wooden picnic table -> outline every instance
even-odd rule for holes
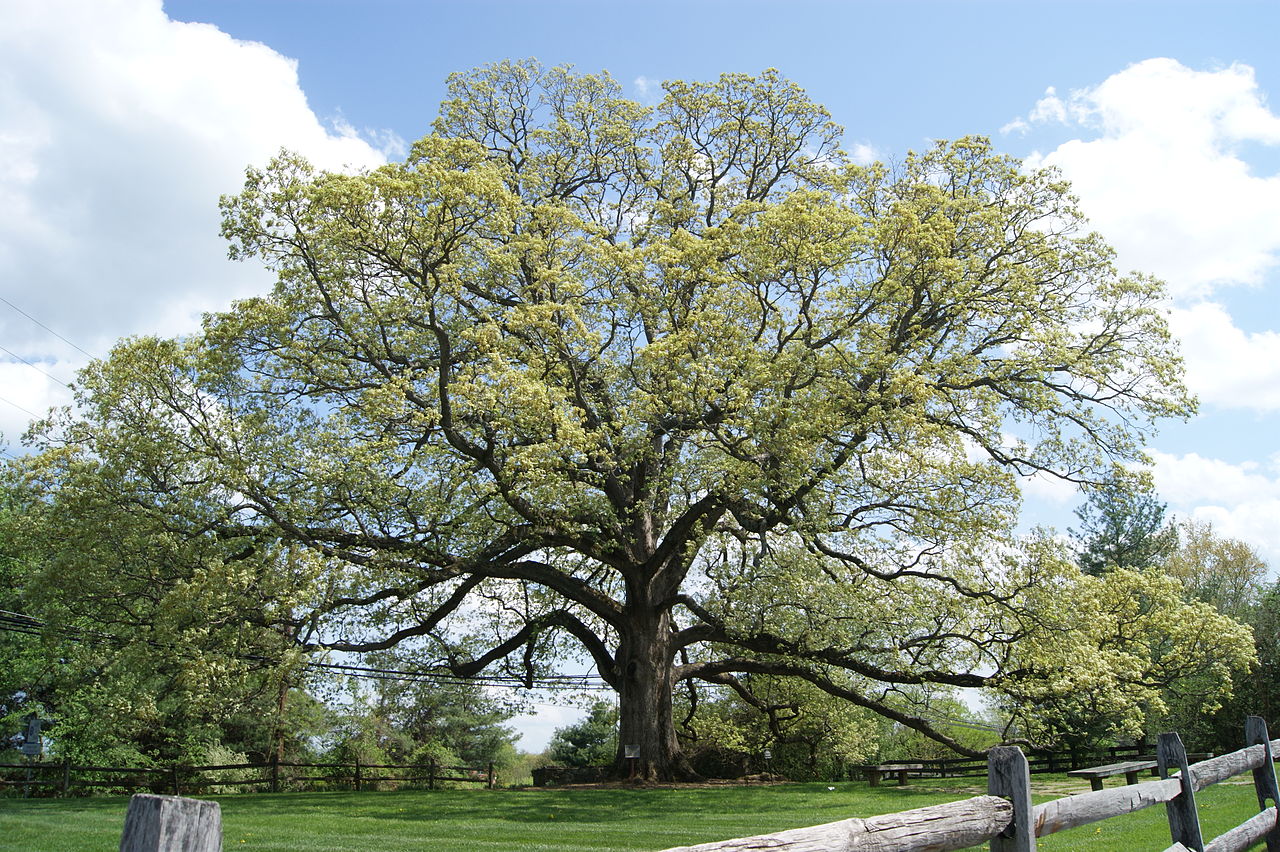
[[[915,763],[888,763],[890,764],[862,765],[854,767],[864,772],[870,786],[877,787],[883,775],[896,773],[898,777],[898,785],[904,786],[908,783],[907,774],[911,770],[919,771],[924,769],[923,764]]]
[[[1133,785],[1138,783],[1138,774],[1143,771],[1156,769],[1157,765],[1157,760],[1142,759],[1115,763],[1089,768],[1069,771],[1067,775],[1073,777],[1087,778],[1090,782],[1092,791],[1103,790],[1103,779],[1109,777],[1122,774],[1126,777],[1126,785]]]

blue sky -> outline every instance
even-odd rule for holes
[[[217,196],[237,190],[244,167],[289,146],[327,167],[377,165],[429,130],[447,74],[501,59],[530,57],[591,72],[607,69],[638,101],[656,101],[662,80],[775,67],[802,86],[846,128],[846,144],[891,160],[940,138],[984,133],[1006,152],[1064,170],[1096,225],[1118,249],[1121,267],[1150,271],[1168,281],[1170,323],[1183,340],[1189,383],[1201,400],[1201,413],[1191,424],[1168,423],[1151,444],[1156,485],[1174,514],[1211,520],[1221,533],[1245,540],[1280,568],[1280,105],[1280,2],[1215,2],[910,2],[440,2],[397,0],[72,0],[0,0],[0,348],[0,433],[14,446],[31,415],[65,402],[75,369],[124,334],[181,334],[197,328],[199,314],[271,286],[263,270],[228,263],[218,232]],[[1028,518],[1069,526],[1078,495],[1039,481],[1028,485]]]
[[[1125,2],[955,2],[761,2],[757,0],[691,0],[687,2],[415,2],[404,0],[175,0],[164,7],[177,20],[212,22],[235,37],[260,41],[299,61],[299,83],[320,116],[341,112],[355,127],[390,128],[409,140],[427,131],[448,73],[499,59],[533,56],[548,64],[570,63],[587,72],[606,69],[620,81],[711,78],[725,71],[752,72],[775,66],[831,110],[855,138],[871,138],[889,150],[903,150],[926,139],[977,133],[992,134],[1054,84],[1061,90],[1090,86],[1134,61],[1169,55],[1196,69],[1251,61],[1264,85],[1280,81],[1260,65],[1274,50],[1279,15],[1273,3]]]

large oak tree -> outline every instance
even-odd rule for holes
[[[469,675],[504,667],[534,682],[576,649],[620,696],[620,746],[637,745],[644,778],[685,775],[671,695],[684,683],[743,686],[743,672],[795,677],[948,742],[909,710],[908,696],[927,688],[1018,684],[1082,660],[1052,662],[1052,587],[1070,588],[1080,574],[1045,541],[1024,549],[1014,535],[1021,476],[1100,479],[1111,464],[1135,458],[1155,419],[1190,413],[1154,279],[1117,274],[1109,247],[1087,229],[1064,182],[1050,171],[1028,170],[976,138],[938,144],[891,167],[851,162],[827,113],[776,72],[668,85],[652,108],[625,99],[610,77],[506,61],[453,77],[433,133],[415,143],[405,161],[360,174],[321,173],[289,153],[249,173],[243,193],[224,200],[224,230],[235,258],[260,258],[279,274],[274,292],[207,319],[203,336],[185,341],[132,340],[82,376],[81,415],[57,439],[108,466],[133,505],[202,534],[278,541],[313,553],[310,606],[293,601],[288,631],[307,647],[354,652],[414,647],[423,665]]]

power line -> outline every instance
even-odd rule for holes
[[[85,350],[24,311],[13,303],[0,296],[0,301],[48,332],[88,357],[92,358],[96,356]]]
[[[315,663],[311,665],[337,670],[373,674],[383,674],[403,676],[425,676],[471,682],[477,679],[448,673],[424,673],[405,670],[332,663]],[[584,674],[580,675],[550,675],[543,678],[542,683],[561,683],[570,684],[603,682],[599,675]],[[482,678],[489,681],[524,683],[524,678],[512,675],[489,675]]]
[[[344,676],[365,680],[386,681],[433,684],[438,686],[447,685],[467,684],[496,689],[526,689],[534,691],[613,691],[606,683],[576,683],[553,681],[546,679],[536,681],[530,686],[517,677],[492,676],[467,678],[454,676],[444,673],[405,672],[398,674],[386,674],[343,671]],[[317,663],[307,663],[306,668],[314,670],[331,670],[331,664]]]
[[[308,669],[342,673],[348,677],[359,678],[363,681],[395,681],[407,683],[433,683],[437,685],[466,683],[503,690],[544,690],[556,692],[571,691],[606,692],[614,689],[602,680],[570,674],[558,674],[546,675],[531,685],[518,675],[494,674],[478,675],[469,678],[446,672],[408,672],[402,669],[373,669],[356,665],[344,665],[336,663],[306,663]]]
[[[26,413],[35,418],[39,418],[40,415],[4,397],[0,397],[0,401],[8,404]]]
[[[70,385],[47,372],[35,364],[19,355],[0,345],[0,350],[47,377],[61,385],[69,390],[72,389]]]
[[[23,633],[29,635],[39,635],[41,623],[26,615],[0,610],[0,630],[11,632]]]

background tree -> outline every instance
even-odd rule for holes
[[[878,715],[830,695],[804,680],[763,675],[729,679],[729,689],[699,688],[696,698],[681,706],[680,734],[696,768],[703,774],[714,777],[735,777],[768,771],[797,781],[841,778],[848,763],[865,762],[877,752]],[[767,761],[763,756],[767,748],[772,756]]]
[[[1165,521],[1166,504],[1159,502],[1150,489],[1150,481],[1117,468],[1106,480],[1089,490],[1087,501],[1076,512],[1081,528],[1072,532],[1079,543],[1077,558],[1082,571],[1096,576],[1110,569],[1144,570],[1163,564],[1178,549],[1178,527]]]
[[[555,730],[546,751],[548,757],[557,764],[573,767],[587,767],[611,764],[618,750],[617,730],[618,712],[612,702],[600,701],[593,704],[587,716],[579,721]]]
[[[375,718],[387,754],[396,760],[418,760],[433,747],[441,754],[450,755],[450,764],[477,767],[493,762],[502,767],[514,761],[516,733],[504,724],[516,713],[516,707],[485,694],[483,687],[473,682],[428,678],[393,676],[369,680],[372,693],[368,706],[370,715]],[[369,656],[369,663],[375,667],[397,671],[412,671],[415,662],[408,651],[388,651]]]
[[[1164,571],[1181,582],[1188,596],[1209,603],[1220,612],[1246,622],[1264,593],[1268,565],[1253,548],[1241,541],[1219,536],[1209,521],[1190,519],[1177,525],[1179,546],[1163,559],[1161,566]]]
[[[963,744],[976,751],[984,751],[1004,739],[1002,727],[967,704],[957,695],[931,690],[929,694],[918,698],[907,706],[918,704],[935,725]],[[873,758],[875,762],[909,762],[921,759],[946,759],[956,756],[953,751],[914,730],[885,719],[879,719],[878,746]]]
[[[1181,583],[1186,596],[1214,607],[1218,611],[1251,628],[1257,662],[1245,676],[1234,677],[1235,687],[1221,702],[1212,699],[1215,685],[1204,677],[1189,677],[1170,685],[1164,714],[1155,721],[1161,730],[1178,730],[1193,749],[1221,753],[1239,748],[1244,717],[1257,714],[1271,722],[1280,706],[1275,697],[1280,686],[1277,629],[1280,625],[1280,603],[1276,586],[1266,584],[1268,566],[1254,550],[1243,542],[1219,535],[1208,521],[1190,520],[1179,525],[1180,547],[1164,561],[1161,569]]]
[[[1091,602],[1079,605],[1091,616],[1088,624],[1076,620],[1067,609],[1060,612],[1062,653],[1071,656],[1070,646],[1083,642],[1093,661],[1087,665],[1063,666],[1027,683],[1031,689],[1014,688],[1001,708],[1013,727],[1039,746],[1086,749],[1107,743],[1142,739],[1162,730],[1178,730],[1193,747],[1216,750],[1223,745],[1210,730],[1220,716],[1228,719],[1225,742],[1238,742],[1241,717],[1232,690],[1253,691],[1248,672],[1264,649],[1250,650],[1252,610],[1267,566],[1245,545],[1217,536],[1206,522],[1165,522],[1165,507],[1150,490],[1149,481],[1118,470],[1093,491],[1077,514],[1083,523],[1072,549],[1079,567],[1088,577],[1065,591],[1070,599],[1084,594]],[[1090,667],[1129,671],[1127,678],[1098,678],[1089,674]],[[1045,685],[1056,677],[1061,688],[1045,690]]]
[[[1100,577],[1085,575],[1070,585],[1049,584],[1035,592],[1056,599],[1050,611],[1057,625],[1019,643],[1017,656],[1028,671],[1005,691],[1010,728],[1037,746],[1089,748],[1104,742],[1142,739],[1148,725],[1167,716],[1171,705],[1188,687],[1196,690],[1199,713],[1212,713],[1231,693],[1231,685],[1256,662],[1250,629],[1204,603],[1186,601],[1181,583],[1158,570],[1136,571],[1116,567]],[[1044,649],[1041,643],[1053,643],[1054,649]]]
[[[1232,701],[1227,703],[1215,719],[1213,747],[1217,750],[1223,750],[1226,744],[1238,742],[1239,719],[1248,715],[1260,715],[1274,725],[1280,717],[1280,581],[1274,581],[1264,588],[1250,614],[1248,620],[1253,629],[1258,661],[1257,667],[1235,692]],[[1238,729],[1226,733],[1233,720]]]
[[[23,601],[29,585],[30,567],[23,555],[20,520],[22,513],[19,491],[14,487],[10,470],[0,466],[0,661],[4,661],[0,668],[0,752],[7,748],[11,737],[20,736],[25,728],[25,717],[32,713],[47,719],[51,698],[50,655],[45,653],[38,625],[23,613]]]
[[[939,144],[894,168],[849,164],[827,113],[777,73],[665,84],[665,98],[651,109],[625,99],[611,78],[507,61],[452,78],[434,133],[415,143],[406,161],[357,175],[320,174],[292,154],[250,171],[242,194],[224,201],[224,230],[236,258],[262,258],[279,276],[275,292],[208,319],[203,335],[184,342],[130,340],[81,376],[80,419],[46,429],[49,450],[138,487],[129,511],[224,541],[270,541],[311,556],[307,577],[261,582],[294,597],[269,613],[303,648],[369,652],[415,640],[423,666],[466,676],[499,666],[532,682],[575,646],[619,694],[621,744],[638,744],[643,778],[687,775],[671,706],[676,684],[740,674],[790,676],[959,748],[963,746],[884,696],[924,686],[1024,688],[1030,675],[1084,667],[1097,679],[1122,682],[1129,673],[1092,668],[1090,655],[1054,660],[1059,599],[1022,600],[1049,581],[1070,591],[1080,581],[1015,542],[1019,474],[1042,472],[1082,482],[1134,456],[1156,418],[1190,413],[1155,280],[1115,273],[1110,248],[1087,231],[1065,184],[1051,171],[1027,171],[979,138]],[[1061,597],[1106,628],[1093,582]]]
[[[287,741],[297,745],[309,734],[282,699],[307,681],[296,644],[260,622],[273,606],[288,605],[285,587],[267,588],[267,582],[288,582],[287,553],[272,544],[190,528],[199,512],[161,517],[137,510],[158,481],[140,482],[102,463],[53,450],[6,466],[8,509],[0,519],[0,540],[11,544],[5,608],[21,614],[30,628],[21,634],[5,633],[6,641],[21,643],[23,667],[5,673],[29,700],[33,697],[53,724],[49,729],[60,756],[80,762],[129,765],[180,760],[199,764],[207,747],[218,743],[263,759]]]

